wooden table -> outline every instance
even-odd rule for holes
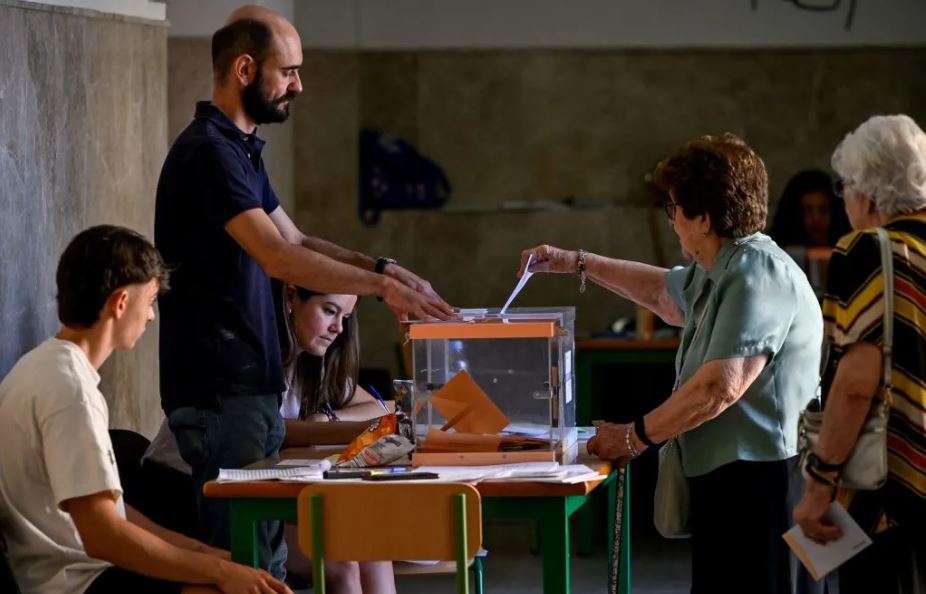
[[[610,463],[586,456],[580,456],[577,462],[598,469],[605,479],[569,485],[521,482],[493,482],[476,484],[482,498],[483,517],[487,519],[504,518],[530,519],[538,524],[543,570],[543,593],[548,594],[568,594],[570,590],[569,518],[589,500],[592,492],[601,487],[607,490],[609,509],[615,509],[619,492],[625,495],[623,472],[613,468]],[[230,499],[231,551],[233,560],[252,566],[257,566],[257,522],[274,518],[296,523],[297,511],[296,499],[306,483],[266,482],[219,483],[212,480],[203,487],[206,497],[222,497]],[[616,570],[619,592],[625,594],[630,593],[629,550],[629,525],[622,523],[621,539],[616,558],[613,551],[608,557],[618,559]],[[283,458],[303,458],[318,457],[317,452],[306,448],[292,448],[281,453]],[[612,552],[615,513],[609,513],[607,538]]]

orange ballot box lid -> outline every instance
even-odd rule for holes
[[[496,319],[483,319],[469,322],[420,322],[411,324],[408,335],[411,340],[438,339],[460,339],[551,338],[557,335],[554,320],[527,320],[523,321]]]

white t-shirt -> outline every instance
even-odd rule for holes
[[[125,517],[120,480],[108,431],[108,408],[98,386],[100,376],[82,351],[72,342],[51,338],[21,358],[0,385],[0,434],[4,442],[0,450],[0,526],[8,546],[8,557],[22,594],[80,594],[111,564],[88,557],[72,518],[60,508],[62,501],[106,491],[116,494],[119,514]]]
[[[299,419],[299,415],[301,406],[301,396],[296,389],[289,385],[287,385],[287,390],[283,393],[280,412],[284,419],[290,419],[294,420]]]

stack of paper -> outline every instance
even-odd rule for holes
[[[432,472],[440,475],[441,480],[468,482],[490,481],[519,482],[536,482],[566,484],[570,484],[606,478],[596,471],[584,465],[561,465],[556,462],[528,462],[522,463],[480,466],[423,466],[415,470],[423,472]]]
[[[325,458],[319,459],[281,459],[274,467],[295,467],[318,470],[323,471],[328,470],[331,466],[331,462]]]
[[[306,482],[318,480],[322,480],[324,471],[330,469],[331,463],[327,460],[302,460],[299,466],[286,465],[268,468],[244,469],[220,469],[218,478],[218,482],[241,482],[274,480],[298,482]],[[290,463],[294,461],[286,461]]]
[[[574,484],[588,481],[605,479],[606,476],[600,475],[598,471],[591,468],[585,465],[562,465],[557,468],[548,472],[538,472],[534,473],[524,472],[514,472],[511,476],[503,478],[499,477],[490,477],[484,480],[497,480],[509,482],[513,481],[522,482],[534,482],[564,484]]]

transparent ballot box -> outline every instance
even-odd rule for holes
[[[575,415],[574,307],[510,309],[501,317],[496,310],[479,310],[457,322],[419,322],[411,325],[408,336],[412,343],[413,386],[411,411],[417,439],[416,463],[439,464],[468,464],[552,460],[567,462],[574,459],[577,439]]]

